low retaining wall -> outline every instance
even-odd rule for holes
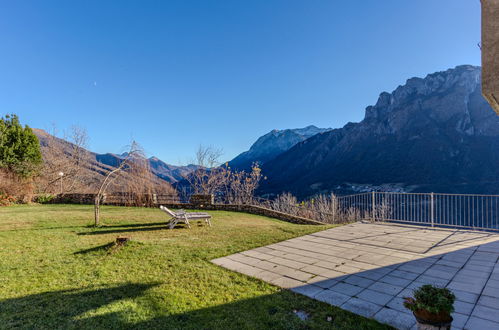
[[[150,203],[142,206],[147,207],[159,207],[159,205],[163,205],[169,208],[176,209],[188,209],[213,210],[241,212],[265,216],[296,224],[319,225],[323,225],[323,223],[310,219],[276,211],[256,205],[236,204],[213,204],[213,197],[209,197],[201,195],[197,195],[196,198],[193,198],[190,203],[168,202],[155,197],[150,199]],[[65,194],[56,196],[51,202],[57,204],[65,203],[70,204],[94,204],[96,194]],[[116,200],[115,198],[108,198],[103,201],[102,205],[129,206]]]
[[[325,225],[323,223],[310,219],[292,215],[269,209],[260,206],[252,205],[224,204],[207,204],[201,205],[189,203],[182,204],[178,203],[173,203],[169,204],[162,204],[168,208],[179,209],[179,208],[186,209],[215,210],[226,211],[241,212],[265,216],[296,224],[319,225]]]

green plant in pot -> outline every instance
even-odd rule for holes
[[[451,313],[454,311],[454,306],[455,296],[448,288],[439,288],[432,285],[424,285],[413,291],[414,297],[404,297],[404,306],[408,309],[412,311],[419,325],[428,325],[437,328],[449,328],[452,321]]]

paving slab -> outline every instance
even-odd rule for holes
[[[235,254],[212,260],[213,263],[230,270],[245,274],[306,296],[350,311],[366,317],[370,317],[399,329],[415,329],[415,320],[411,312],[403,307],[403,297],[411,295],[414,289],[427,283],[450,288],[456,295],[453,329],[499,329],[499,234],[452,229],[433,229],[425,227],[379,223],[354,223]]]

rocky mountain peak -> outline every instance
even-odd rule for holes
[[[260,193],[271,194],[287,191],[300,195],[309,195],[319,192],[327,192],[346,185],[363,184],[374,186],[389,183],[404,186],[411,190],[457,192],[487,192],[495,191],[499,177],[499,118],[481,95],[481,67],[463,65],[448,70],[430,74],[423,78],[411,78],[392,92],[382,92],[375,105],[367,107],[365,119],[359,123],[349,123],[342,128],[317,135],[297,145],[265,164],[262,169],[268,179],[262,185]]]

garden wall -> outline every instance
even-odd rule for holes
[[[172,199],[162,198],[158,195],[153,194],[146,199],[151,203],[140,205],[146,207],[158,207],[161,205],[174,209],[186,209],[215,210],[241,212],[265,216],[296,224],[323,225],[323,223],[313,220],[276,211],[256,205],[236,204],[214,204],[212,195],[193,195],[188,203],[181,203]],[[50,202],[58,204],[62,203],[73,204],[94,204],[96,194],[66,194],[62,195],[58,195]],[[102,204],[120,206],[130,206],[130,204],[125,202],[114,196],[106,196],[103,200]]]

